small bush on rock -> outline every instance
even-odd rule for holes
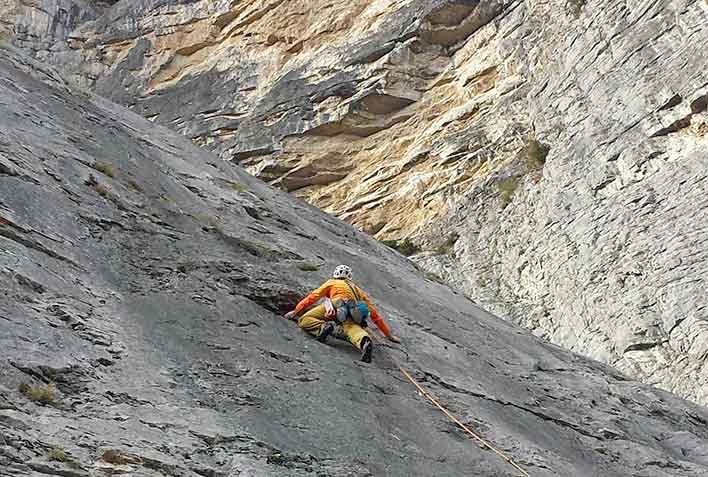
[[[46,385],[37,384],[37,385],[25,383],[21,383],[18,388],[20,392],[34,402],[38,402],[44,404],[53,404],[55,401],[55,390],[53,384],[50,383]]]
[[[396,250],[400,253],[405,256],[411,256],[421,251],[420,247],[408,239],[407,238],[399,241],[397,240],[383,240],[382,243],[387,246]]]
[[[312,272],[318,271],[319,267],[316,265],[309,263],[302,263],[298,265],[298,268],[303,271]]]
[[[498,182],[497,185],[498,188],[501,192],[501,203],[502,209],[509,205],[511,203],[514,194],[519,182],[519,177],[509,177]]]
[[[197,214],[193,216],[197,221],[201,223],[208,228],[214,229],[218,231],[222,229],[222,223],[219,217],[207,214]]]
[[[452,232],[454,233],[449,234],[445,242],[441,244],[436,248],[436,252],[441,255],[447,255],[452,251],[455,244],[459,238],[459,234],[456,232]]]
[[[133,191],[138,192],[142,192],[142,187],[134,180],[129,180],[127,184],[128,188]]]
[[[440,276],[433,272],[425,272],[424,274],[425,278],[429,280],[440,284],[444,284],[445,283],[443,279]]]
[[[105,198],[107,198],[110,196],[110,192],[107,187],[102,184],[97,184],[94,186],[94,190],[100,195]]]
[[[548,154],[551,148],[535,139],[530,139],[526,146],[526,160],[528,172],[535,172],[543,169]]]
[[[114,178],[116,174],[114,167],[110,163],[98,161],[94,164],[93,168],[98,171],[109,177]]]
[[[120,451],[112,449],[108,449],[103,453],[102,458],[105,462],[116,465],[126,465],[129,461]]]
[[[230,188],[236,192],[246,192],[248,189],[245,185],[235,181],[228,181],[228,184]]]
[[[67,461],[67,457],[65,452],[62,448],[58,447],[53,447],[50,452],[48,457],[50,461],[65,462]]]

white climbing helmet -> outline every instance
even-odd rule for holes
[[[333,278],[338,279],[351,279],[352,277],[352,271],[350,267],[346,265],[338,265],[335,269],[333,273]]]

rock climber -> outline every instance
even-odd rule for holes
[[[389,327],[380,315],[368,295],[352,281],[352,269],[346,265],[340,265],[335,268],[332,277],[298,303],[295,309],[285,314],[285,319],[296,320],[303,311],[310,307],[323,297],[327,298],[332,302],[315,306],[305,313],[298,321],[300,328],[313,335],[321,342],[326,342],[327,338],[335,332],[337,323],[341,328],[341,336],[361,351],[361,360],[368,363],[372,360],[373,342],[364,328],[368,325],[366,320],[369,316],[387,339],[395,343],[400,343],[400,339],[393,335]]]

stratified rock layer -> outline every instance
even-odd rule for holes
[[[704,53],[708,47],[708,5],[704,2],[639,2],[630,8],[618,3],[596,8],[588,4],[578,18],[581,28],[570,25],[564,30],[538,24],[536,34],[530,36],[539,57],[555,58],[535,76],[526,101],[537,137],[550,148],[540,183],[536,184],[532,175],[517,179],[509,204],[501,213],[490,208],[489,187],[470,189],[447,224],[456,224],[464,238],[455,249],[462,268],[448,276],[497,313],[508,316],[554,342],[607,362],[623,371],[702,403],[708,403],[707,349],[708,277],[702,264],[708,257],[708,175],[708,58]]]
[[[50,32],[55,44],[43,39],[30,48],[39,59],[60,66],[71,79],[181,133],[225,159],[240,163],[256,176],[295,193],[380,239],[411,237],[428,252],[416,259],[488,308],[527,327],[552,342],[612,364],[627,373],[704,404],[708,402],[705,365],[708,348],[705,257],[707,252],[706,197],[708,74],[708,4],[704,0],[560,1],[389,0],[336,2],[311,0],[171,1],[123,1],[102,13],[82,14],[91,20],[67,34],[67,26]],[[26,34],[14,42],[28,49]],[[43,21],[25,30],[42,31]],[[97,8],[74,2],[87,12]]]
[[[629,381],[604,365],[570,354],[484,312],[452,289],[428,280],[406,259],[361,233],[302,202],[270,188],[169,131],[104,100],[74,91],[52,72],[0,46],[0,324],[0,476],[51,474],[73,477],[125,473],[142,476],[313,475],[518,475],[508,464],[463,435],[405,381],[395,365],[402,363],[457,416],[511,455],[534,476],[702,476],[708,472],[708,412],[666,392]],[[340,261],[355,265],[357,280],[371,293],[405,345],[378,347],[373,365],[361,364],[351,345],[322,345],[279,316],[308,288],[317,285]],[[22,384],[43,387],[48,381],[55,384],[54,396],[45,406],[31,401],[17,389]]]

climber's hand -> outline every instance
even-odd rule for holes
[[[386,338],[390,341],[397,344],[401,343],[401,342],[400,338],[399,338],[394,335],[390,335]]]
[[[296,321],[298,317],[294,309],[284,315],[285,318],[289,320]]]

